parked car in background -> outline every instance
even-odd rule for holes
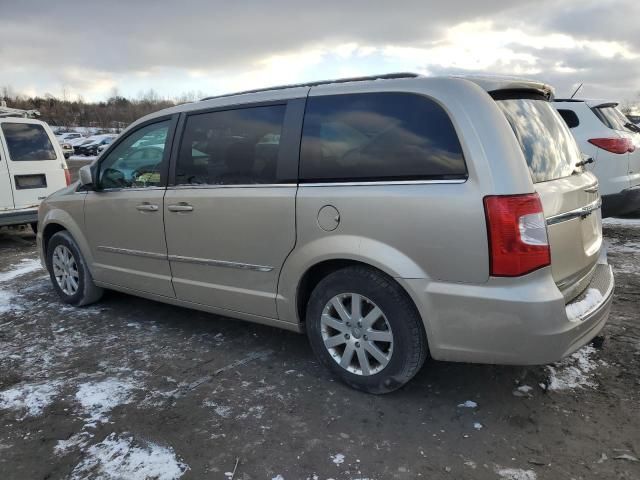
[[[109,139],[109,141],[103,143],[97,146],[95,155],[98,155],[102,153],[105,149],[109,147],[110,144],[114,141],[116,137],[114,136],[113,138]]]
[[[597,177],[585,170],[577,144],[550,101],[553,89],[539,82],[508,78],[423,77],[412,74],[396,74],[253,91],[211,98],[154,113],[132,124],[94,164],[80,169],[80,182],[47,199],[40,212],[39,250],[59,297],[76,307],[98,301],[105,287],[165,302],[306,333],[319,360],[347,384],[374,394],[398,389],[419,371],[428,354],[439,360],[509,364],[537,364],[555,361],[586,345],[603,327],[608,317],[615,281],[604,256]]]
[[[64,155],[64,158],[67,159],[74,153],[74,149],[72,145],[70,143],[66,142],[62,142],[61,145],[62,150]]]
[[[48,125],[39,120],[6,117],[0,119],[0,226],[28,224],[36,231],[37,225],[38,208],[42,200],[57,190],[70,184],[70,177],[62,150]]]
[[[576,139],[582,152],[592,160],[586,167],[598,177],[600,193],[603,201],[602,213],[604,217],[623,215],[640,209],[640,128],[631,123],[617,107],[618,103],[598,100],[556,99],[555,105]]]
[[[56,139],[61,143],[67,142],[76,139],[83,138],[83,134],[76,132],[66,132],[62,133],[56,134]]]
[[[97,155],[97,148],[102,145],[107,145],[111,143],[116,136],[112,134],[105,134],[101,135],[97,135],[89,138],[91,141],[82,143],[74,147],[74,151],[75,155],[93,156]]]
[[[626,115],[630,122],[631,122],[639,126],[640,126],[640,115],[634,115],[628,114],[630,115]]]

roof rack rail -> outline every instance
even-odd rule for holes
[[[200,100],[203,101],[232,96],[269,91],[300,87],[312,87],[322,85],[365,81],[387,79],[414,78],[418,77],[419,74],[408,72],[400,72],[396,73],[390,73],[377,75],[346,78],[327,80],[277,86],[249,90],[232,93],[206,97]]]

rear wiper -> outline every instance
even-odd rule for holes
[[[594,161],[592,157],[586,157],[586,155],[584,159],[579,162],[578,161],[575,165],[576,169],[582,167],[586,166],[587,164],[594,163]]]
[[[624,125],[626,128],[635,132],[640,133],[640,127],[637,125],[633,123],[629,122]]]

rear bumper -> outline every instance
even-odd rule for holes
[[[636,186],[622,191],[620,193],[602,196],[602,214],[603,218],[614,216],[629,214],[640,210],[640,186]]]
[[[614,281],[611,267],[606,264],[599,264],[586,290],[594,288],[600,291],[601,297],[597,303],[584,310],[580,316],[572,320],[568,317],[564,298],[552,278],[548,267],[517,279],[492,278],[484,285],[469,285],[436,283],[423,280],[401,280],[416,302],[425,323],[431,355],[439,360],[481,363],[526,365],[552,363],[572,353],[586,344],[601,331],[608,318],[614,290]]]
[[[0,212],[0,226],[5,226],[27,224],[33,223],[38,221],[38,209],[24,209],[22,210],[12,210]]]

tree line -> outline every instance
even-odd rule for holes
[[[12,93],[11,87],[1,87],[0,92],[0,100],[6,101],[7,107],[25,110],[36,110],[41,114],[38,118],[53,126],[78,127],[92,127],[100,129],[115,129],[119,131],[141,117],[159,110],[179,104],[197,100],[206,96],[201,92],[188,92],[176,98],[162,98],[152,90],[142,93],[136,98],[127,98],[119,94],[118,89],[113,89],[110,95],[105,101],[97,102],[86,102],[80,97],[74,100],[59,98],[49,94],[31,97]]]

